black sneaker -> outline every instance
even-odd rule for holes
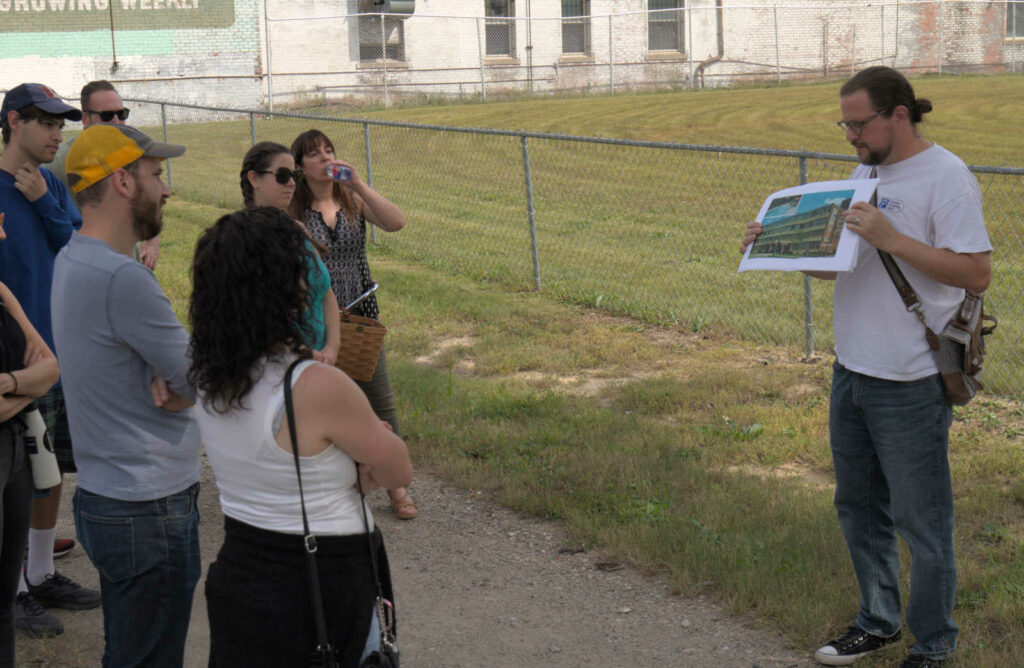
[[[54,607],[75,610],[82,610],[98,607],[101,603],[101,597],[98,591],[83,587],[55,571],[52,575],[48,575],[40,585],[28,584],[29,593],[40,603],[46,607]]]
[[[62,634],[64,630],[63,624],[55,616],[46,612],[40,603],[33,598],[31,594],[22,592],[17,595],[12,611],[14,626],[18,630],[32,637],[37,638],[47,637]]]
[[[835,666],[850,665],[859,659],[891,643],[898,641],[901,635],[900,631],[887,638],[872,635],[855,626],[851,626],[843,636],[830,642],[816,651],[814,657],[821,664]]]
[[[943,668],[946,664],[945,659],[937,659],[915,654],[911,654],[900,664],[900,668]]]

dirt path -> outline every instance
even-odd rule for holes
[[[710,601],[672,596],[662,582],[603,561],[599,551],[572,554],[560,551],[569,541],[558,524],[520,516],[477,493],[461,491],[432,475],[419,471],[412,491],[422,511],[418,519],[403,523],[390,516],[382,493],[374,493],[373,508],[384,534],[392,565],[400,615],[400,644],[406,668],[576,666],[771,667],[814,666],[807,654],[787,649],[781,637],[754,628],[750,620],[732,617]],[[102,655],[102,614],[96,611],[55,611],[67,628],[61,637],[40,641],[18,638],[18,666],[97,666]],[[201,497],[203,569],[213,558],[223,535],[215,485],[208,468],[204,468]],[[188,667],[205,666],[208,640],[201,582],[196,597],[185,662]],[[87,585],[98,586],[97,575],[80,547],[58,562],[58,570]],[[62,504],[59,536],[73,535],[69,502],[74,485],[65,485],[67,503]]]

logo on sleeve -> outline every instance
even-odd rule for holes
[[[902,211],[904,207],[903,201],[886,197],[878,200],[878,209],[885,210],[895,213]]]

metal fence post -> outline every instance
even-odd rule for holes
[[[164,143],[168,143],[169,139],[168,132],[168,127],[166,111],[166,104],[160,103],[162,128]],[[172,160],[168,158],[165,162],[166,167],[168,188],[173,190],[172,167]]]
[[[881,46],[880,57],[880,64],[884,66],[886,57],[885,52],[885,7],[883,4],[880,9],[880,42]]]
[[[373,176],[369,127],[369,123],[363,123],[366,167],[366,182],[369,187],[373,188]],[[376,225],[370,225],[370,240],[371,244],[376,244]]]
[[[268,108],[271,113],[274,109],[273,84],[272,77],[272,57],[271,48],[270,25],[269,17],[267,11],[267,0],[264,0],[264,25],[266,46],[267,58],[267,75],[268,97]]]
[[[389,99],[387,76],[386,31],[385,24],[385,15],[381,13],[380,18],[381,48],[382,75],[384,98],[384,104],[385,108],[390,108]]]
[[[854,24],[852,28],[851,49],[850,74],[851,78],[855,73],[856,51],[856,25]]]
[[[807,275],[803,273],[804,314],[805,324],[805,353],[807,358],[812,357],[814,350],[814,343],[813,336],[814,332],[812,302],[812,289],[811,278]],[[800,184],[806,184],[808,181],[807,166],[807,157],[799,157]]]
[[[528,145],[528,140],[525,135],[521,135],[521,140],[524,168],[524,173],[527,205],[533,266],[533,273],[535,290],[539,292],[541,288],[539,257],[534,204],[533,200],[532,183]]]
[[[613,23],[612,21],[613,17],[610,13],[608,16],[608,42],[609,64],[609,93],[613,95],[615,86],[614,81],[614,66],[613,43]]]
[[[481,33],[481,23],[486,19],[476,19],[476,27],[478,46],[479,69],[481,93],[482,101],[486,102],[485,66],[484,57],[484,50],[483,41]]]
[[[944,5],[943,0],[940,0],[938,7],[939,7],[939,41],[938,64],[938,72],[941,76],[943,72],[944,34]]]
[[[255,112],[250,112],[249,115],[250,127],[250,131],[251,145],[255,146],[256,142]]]
[[[690,86],[691,89],[695,88],[696,84],[694,80],[694,68],[693,53],[694,47],[693,42],[692,19],[692,6],[688,3],[684,9],[686,20],[688,47],[686,51],[689,68]]]
[[[773,8],[774,35],[775,39],[776,71],[777,75],[777,83],[781,83],[781,67],[779,43],[779,38],[777,14],[777,4]]]

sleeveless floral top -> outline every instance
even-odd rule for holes
[[[330,275],[332,287],[340,307],[346,306],[370,288],[372,281],[366,254],[366,221],[361,215],[356,225],[347,221],[342,210],[338,211],[334,229],[327,226],[320,212],[309,208],[304,212],[303,221],[312,238],[327,249],[322,258]],[[376,296],[372,295],[351,310],[354,314],[379,320],[379,311]]]

